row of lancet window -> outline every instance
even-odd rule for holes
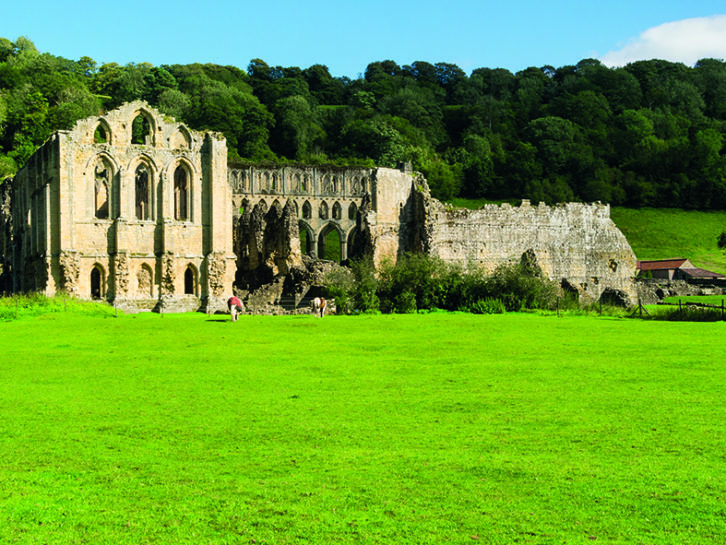
[[[331,214],[329,217],[329,208],[327,203],[323,200],[318,209],[318,218],[327,220],[330,217],[335,220],[342,220],[342,208],[339,202],[335,202],[332,207]],[[307,200],[303,205],[302,215],[303,219],[312,219],[313,214],[311,205]],[[355,203],[351,203],[348,208],[348,220],[355,220],[357,213],[357,207]]]
[[[111,168],[103,159],[99,159],[94,169],[94,193],[95,217],[99,219],[108,219],[110,215]],[[136,169],[134,178],[135,182],[134,187],[135,217],[140,220],[150,220],[152,216],[151,206],[152,198],[152,177],[149,167],[142,162]],[[174,188],[174,219],[180,221],[186,221],[190,219],[190,177],[187,169],[180,165],[175,169],[173,178]]]
[[[288,189],[292,193],[304,192],[312,191],[312,182],[309,174],[294,173],[289,180]],[[261,172],[258,177],[258,190],[262,192],[277,192],[280,188],[280,186],[277,173]],[[333,195],[342,191],[343,185],[343,180],[337,176],[324,175],[320,181],[320,189],[322,194]],[[246,192],[250,190],[250,183],[248,174],[244,172],[233,171],[232,176],[232,182],[236,191],[241,191]],[[349,181],[351,193],[355,195],[368,191],[368,178],[355,176]]]

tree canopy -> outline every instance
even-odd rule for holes
[[[75,61],[39,52],[28,38],[0,39],[0,179],[13,174],[54,130],[71,128],[78,119],[97,114],[139,98],[196,129],[211,129],[226,134],[231,161],[394,166],[407,161],[426,175],[434,195],[445,200],[459,196],[497,200],[527,198],[534,201],[597,200],[616,205],[726,209],[726,62],[705,58],[692,67],[661,60],[638,61],[621,68],[610,68],[591,58],[570,66],[530,68],[514,73],[502,68],[478,68],[467,74],[455,64],[417,61],[403,67],[390,60],[371,62],[358,79],[332,77],[326,65],[316,64],[307,68],[271,66],[261,59],[253,59],[244,71],[238,67],[203,64],[153,66],[147,63],[100,64],[87,56]]]

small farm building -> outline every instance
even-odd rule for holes
[[[687,258],[674,258],[663,260],[642,260],[637,262],[637,268],[639,276],[648,276],[654,279],[671,280],[686,280],[684,281],[711,279],[713,280],[722,279],[726,279],[724,275],[696,267]]]

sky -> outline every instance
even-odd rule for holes
[[[51,0],[16,1],[4,0],[0,6],[0,36],[14,41],[22,35],[32,40],[39,51],[75,60],[87,55],[99,64],[114,62],[120,64],[148,62],[154,65],[208,63],[236,66],[244,70],[252,59],[261,59],[271,66],[296,66],[304,69],[315,64],[326,65],[333,76],[359,77],[370,62],[392,60],[402,66],[417,61],[454,63],[468,73],[479,67],[505,68],[515,73],[528,67],[572,65],[585,58],[595,58],[610,66],[622,66],[635,60],[657,58],[693,65],[699,58],[726,58],[726,4],[721,0],[452,0],[433,2],[425,0],[306,0],[176,0],[126,0],[115,2]]]

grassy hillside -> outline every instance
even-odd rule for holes
[[[631,209],[612,207],[610,216],[627,238],[638,259],[663,259],[677,257],[687,257],[694,265],[717,272],[726,273],[726,256],[717,246],[717,237],[726,227],[726,212],[722,211],[703,212],[674,209]]]
[[[189,545],[275,544],[552,543],[716,543],[726,532],[724,515],[726,430],[722,388],[726,375],[721,359],[725,324],[676,323],[517,314],[482,316],[449,313],[329,318],[244,316],[236,323],[202,314],[95,317],[61,311],[0,323],[0,544],[63,543]]]

